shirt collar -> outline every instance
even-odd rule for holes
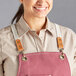
[[[29,30],[33,32],[33,31],[28,25],[25,20],[24,21],[23,15],[22,15],[18,22],[14,25],[16,25],[17,32],[19,36],[19,37],[23,35],[23,34],[28,32]],[[50,32],[52,36],[56,33],[54,33],[55,25],[55,24],[51,22],[48,18],[49,17],[45,17],[47,18],[46,27],[45,29]]]

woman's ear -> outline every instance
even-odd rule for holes
[[[23,2],[23,0],[20,0],[21,5]]]

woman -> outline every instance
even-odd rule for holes
[[[50,21],[47,16],[47,15],[51,10],[53,6],[53,0],[20,0],[21,4],[18,11],[12,21],[12,24],[4,28],[0,29],[0,76],[76,76],[76,36],[75,32],[74,32],[70,29],[66,27],[50,22]],[[13,26],[13,24],[16,19],[16,22]]]

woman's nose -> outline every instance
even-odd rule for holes
[[[38,0],[37,3],[37,4],[41,5],[46,1],[44,0]]]

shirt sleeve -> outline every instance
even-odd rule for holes
[[[0,37],[0,76],[3,76],[3,72],[2,63],[2,47],[1,36]]]
[[[73,65],[72,76],[76,76],[76,34],[73,35],[75,35],[74,38],[74,49],[75,53],[74,54],[74,59],[73,57],[74,61],[73,59]]]

